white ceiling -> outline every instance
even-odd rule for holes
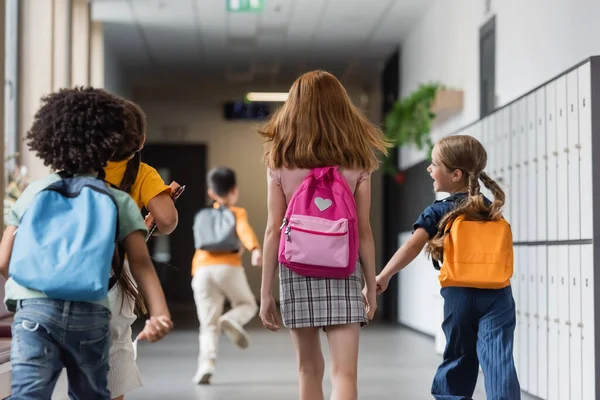
[[[301,73],[312,69],[321,68],[332,72],[346,83],[367,84],[377,79],[383,62],[433,0],[265,0],[265,10],[260,13],[231,13],[226,11],[226,0],[93,0],[92,19],[104,22],[106,43],[121,61],[122,66],[131,77],[146,80],[177,76],[190,79],[233,82],[287,84]]]

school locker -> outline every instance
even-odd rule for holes
[[[581,287],[580,283],[581,279],[581,262],[580,245],[569,245],[569,319],[566,324],[570,332],[570,399],[582,399],[582,342],[580,330],[581,320]]]
[[[556,120],[556,81],[547,84],[546,89],[546,126],[547,138],[546,142],[548,158],[547,163],[547,187],[546,191],[547,207],[547,238],[550,242],[558,240],[558,192],[557,188],[558,172],[558,154],[557,143]]]
[[[596,400],[596,395],[595,386],[596,382],[595,375],[595,351],[594,334],[595,330],[594,321],[594,273],[593,250],[593,245],[589,244],[581,245],[581,281],[582,297],[581,302],[582,320],[580,326],[580,331],[582,343],[582,400]]]
[[[558,269],[559,265],[558,256],[558,252],[559,246],[548,246],[548,317],[549,315],[548,325],[549,329],[548,334],[548,400],[559,400],[559,340],[558,331],[560,322],[559,315],[559,284]]]
[[[592,157],[591,92],[590,63],[588,63],[578,68],[579,100],[579,123],[580,163],[580,196],[581,218],[581,239],[591,239],[593,236],[593,208],[592,185]]]
[[[558,362],[559,366],[559,391],[560,399],[570,399],[570,337],[569,339],[570,330],[568,325],[570,308],[569,303],[569,246],[562,245],[558,247],[559,305],[559,326],[558,330],[559,356]]]
[[[537,219],[537,241],[547,241],[547,195],[546,191],[547,183],[547,178],[548,158],[546,150],[546,113],[545,109],[546,105],[545,92],[545,88],[541,88],[536,93],[536,116],[534,124],[537,124],[537,131],[536,135],[537,141],[537,152],[536,156],[537,174]]]
[[[523,312],[521,292],[521,272],[520,253],[523,247],[519,246],[514,246],[514,275],[513,295],[515,303],[516,319],[516,325],[514,335],[514,356],[515,366],[522,387],[523,384],[523,376],[524,372],[521,363],[521,353],[527,351],[527,347],[523,345],[521,332],[523,331]]]
[[[537,314],[538,310],[537,279],[537,269],[538,265],[537,258],[537,246],[526,246],[528,259],[525,261],[527,264],[527,271],[528,305],[527,319],[528,323],[528,361],[527,366],[529,375],[528,392],[538,397],[538,374],[537,370],[538,366],[538,325]]]
[[[479,140],[482,145],[486,151],[487,155],[487,164],[483,171],[487,172],[491,177],[490,164],[490,151],[489,138],[491,133],[489,130],[489,117],[486,117],[480,121],[481,127],[480,135]],[[491,192],[486,189],[484,185],[480,181],[480,190],[483,195],[491,200]]]
[[[523,390],[529,390],[529,365],[528,361],[529,355],[529,328],[530,324],[529,311],[528,277],[529,263],[529,247],[523,246],[519,248],[518,258],[519,266],[519,274],[520,278],[519,285],[519,299],[521,306],[521,325],[519,341],[520,347],[520,358],[521,378],[520,383]]]
[[[558,163],[557,174],[558,178],[557,183],[557,189],[558,195],[557,199],[558,215],[558,240],[569,240],[568,207],[568,161],[567,154],[568,150],[567,131],[567,94],[566,77],[562,76],[556,80],[556,103],[557,123],[556,127],[557,133],[557,141]]]
[[[527,187],[528,211],[527,215],[528,219],[528,241],[533,242],[537,241],[537,207],[538,197],[537,193],[538,173],[538,165],[537,154],[538,150],[537,143],[538,139],[537,134],[536,113],[537,109],[536,100],[536,93],[532,93],[527,98],[527,108],[525,132],[527,139],[527,149],[526,166],[528,183]]]
[[[569,200],[568,202],[569,240],[576,240],[580,238],[580,211],[579,164],[579,150],[580,146],[579,139],[578,93],[578,71],[574,70],[567,75],[567,152],[568,174],[568,194]]]
[[[498,178],[498,171],[497,154],[499,150],[498,148],[497,133],[496,135],[497,126],[496,121],[498,117],[497,112],[488,116],[487,121],[485,146],[487,153],[487,166],[486,171],[492,179],[497,180]]]
[[[510,106],[510,131],[511,153],[511,162],[510,166],[511,170],[511,175],[510,179],[511,183],[511,203],[510,207],[511,213],[511,221],[514,241],[519,242],[525,239],[520,236],[520,226],[522,223],[520,216],[520,179],[521,163],[519,155],[520,138],[518,134],[519,130],[519,103],[515,103]]]
[[[529,181],[528,180],[530,164],[528,160],[527,120],[528,110],[528,105],[526,97],[519,102],[519,120],[518,124],[519,128],[519,137],[520,141],[519,148],[519,158],[521,165],[520,173],[519,200],[519,219],[521,220],[519,224],[520,234],[521,241],[528,241],[529,235],[529,218],[528,199],[530,195]]]
[[[548,337],[549,333],[548,328],[548,285],[547,278],[548,274],[547,259],[548,246],[537,246],[537,310],[536,319],[538,323],[537,336],[537,370],[538,374],[537,379],[537,396],[543,399],[548,399]]]
[[[500,122],[501,130],[500,134],[502,138],[501,152],[501,175],[504,183],[503,188],[505,191],[505,200],[504,215],[507,221],[512,225],[513,193],[514,191],[512,187],[512,173],[511,148],[511,109],[507,107],[500,110]],[[513,224],[513,240],[515,240],[514,235],[515,233]]]

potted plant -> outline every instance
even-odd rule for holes
[[[385,117],[384,126],[384,131],[387,138],[397,148],[407,145],[413,144],[419,149],[426,148],[430,156],[433,145],[430,135],[432,124],[444,120],[460,111],[462,107],[462,91],[448,90],[440,83],[434,82],[432,83],[422,84],[411,94],[397,101]],[[383,167],[384,172],[397,176],[398,170],[390,161],[389,157],[384,160]]]

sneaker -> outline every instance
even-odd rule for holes
[[[221,328],[224,332],[234,344],[236,344],[239,348],[244,349],[248,347],[249,343],[249,337],[248,333],[244,330],[242,326],[235,321],[231,319],[225,317],[221,317],[220,322]]]
[[[199,367],[193,379],[194,383],[199,384],[210,384],[210,380],[214,372],[215,368],[215,364],[214,360],[210,360],[202,363]]]

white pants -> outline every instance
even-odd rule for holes
[[[199,340],[200,346],[199,363],[209,360],[216,360],[218,344],[220,333],[218,321],[221,316],[232,320],[243,326],[249,322],[255,315],[258,309],[255,298],[248,283],[244,268],[226,265],[215,265],[197,268],[192,281],[192,285],[200,326]],[[224,302],[227,297],[232,307],[230,311],[223,315]]]

